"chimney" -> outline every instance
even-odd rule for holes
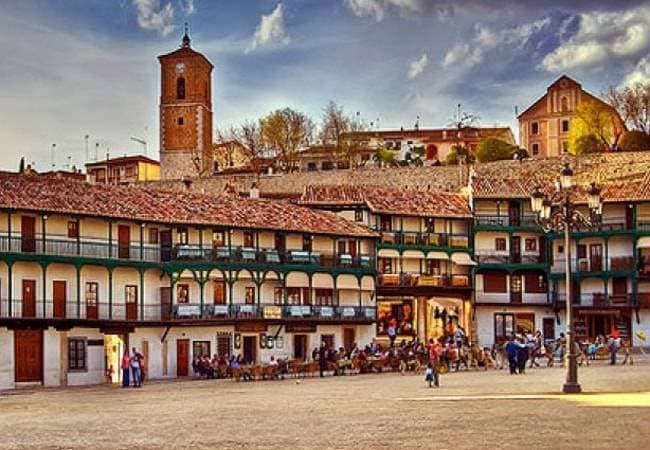
[[[249,191],[249,198],[252,199],[259,199],[259,190],[256,183],[254,181]]]

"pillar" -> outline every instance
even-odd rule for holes
[[[427,337],[427,329],[426,331],[427,323],[427,299],[424,297],[417,297],[416,301],[417,321],[417,336],[420,341],[425,342]]]

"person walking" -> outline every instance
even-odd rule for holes
[[[614,365],[616,364],[617,354],[618,349],[617,340],[614,336],[610,336],[609,342],[610,356],[610,365]]]
[[[529,355],[529,349],[524,337],[523,336],[517,344],[517,350],[516,355],[518,374],[525,374],[526,365]]]
[[[510,374],[517,374],[517,345],[514,340],[514,337],[510,336],[505,348],[507,356],[510,370]]]
[[[440,381],[440,364],[439,362],[441,350],[441,346],[432,339],[430,339],[428,349],[429,363],[432,367],[432,374],[433,382],[436,387],[439,387]]]
[[[429,362],[425,371],[425,381],[428,383],[428,387],[431,388],[434,382],[435,378],[434,374],[435,372],[434,365],[430,362]]]
[[[140,388],[141,386],[141,373],[140,371],[141,367],[142,355],[136,351],[135,346],[132,350],[132,356],[130,360],[131,369],[133,377],[133,387]]]
[[[393,348],[397,335],[397,321],[393,318],[390,322],[389,326],[387,331],[390,342],[390,347]]]
[[[319,363],[320,377],[323,378],[324,376],[324,372],[326,371],[327,367],[327,353],[328,355],[327,349],[326,342],[322,340],[319,350],[318,354],[319,356]]]
[[[130,359],[128,350],[125,350],[122,360],[121,364],[122,374],[122,388],[128,388],[130,384]]]

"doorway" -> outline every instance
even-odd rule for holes
[[[244,362],[248,364],[255,364],[257,360],[257,338],[254,336],[243,336],[243,350]]]
[[[307,356],[307,335],[302,335],[296,334],[298,335],[294,335],[294,343],[293,347],[294,351],[294,359],[300,361],[305,361]]]
[[[343,331],[343,345],[346,352],[349,352],[352,348],[355,342],[355,329],[353,328],[344,328]]]
[[[555,340],[555,319],[553,318],[543,318],[542,321],[543,334],[544,340]]]
[[[32,318],[36,316],[36,284],[35,280],[22,280],[22,316],[25,318]]]
[[[603,270],[602,245],[603,244],[593,244],[589,246],[590,256],[590,272],[599,272]]]
[[[189,353],[190,343],[189,339],[180,339],[176,341],[177,343],[177,377],[187,377],[189,374],[189,366],[190,362],[189,357],[190,357]]]
[[[43,335],[42,330],[14,330],[14,337],[15,367],[15,382],[42,382],[43,368]]]
[[[160,287],[160,316],[161,320],[170,320],[171,302],[171,287]]]
[[[512,263],[521,263],[521,236],[512,236],[511,238],[510,255]]]
[[[104,335],[104,356],[105,360],[104,367],[110,369],[112,368],[111,383],[122,383],[122,376],[121,363],[124,352],[128,350],[128,342],[127,337],[120,335]]]
[[[167,262],[171,261],[172,255],[172,234],[171,230],[164,230],[160,232],[160,250],[161,252],[160,257],[162,262]]]
[[[510,277],[510,291],[511,303],[516,304],[522,304],[522,276],[519,274],[512,274]]]
[[[514,227],[520,226],[520,220],[521,212],[520,203],[515,201],[511,201],[508,206],[509,216],[509,225]]]
[[[35,225],[35,218],[28,216],[21,216],[21,251],[25,253],[34,253],[36,250]]]
[[[130,227],[125,225],[118,225],[118,257],[121,259],[130,259],[130,240],[131,242],[130,233]]]
[[[58,280],[53,282],[53,314],[54,318],[66,318],[67,287],[67,282]]]

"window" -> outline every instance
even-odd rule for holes
[[[568,141],[562,141],[561,146],[562,144],[562,149],[563,153],[568,153]]]
[[[69,221],[68,224],[68,238],[78,238],[79,236],[79,222],[75,221]]]
[[[80,338],[68,338],[68,369],[74,371],[81,371],[86,370],[86,362],[87,358],[86,351],[86,339]]]
[[[211,357],[210,349],[211,345],[210,347],[211,341],[193,341],[193,356],[194,358],[206,356],[207,357]]]
[[[539,133],[539,123],[537,122],[533,122],[531,125],[531,131],[533,135],[538,135]]]
[[[283,289],[280,287],[275,287],[274,290],[274,304],[277,305],[282,305],[284,302],[283,293]]]
[[[349,253],[347,251],[347,242],[343,240],[339,240],[337,242],[338,254],[340,255]]]
[[[245,304],[255,304],[255,296],[256,288],[254,287],[246,287],[245,290]]]
[[[507,293],[507,278],[506,273],[494,272],[487,272],[483,274],[483,291],[486,293]]]
[[[532,146],[532,153],[534,156],[539,155],[539,144],[537,143],[533,143]]]
[[[243,233],[244,247],[250,248],[255,247],[255,244],[254,233],[250,231],[246,231]]]
[[[498,251],[506,251],[506,239],[504,238],[495,238],[495,250]]]
[[[182,117],[178,117],[177,122],[178,125],[180,126],[184,125],[184,118]]]
[[[150,228],[149,231],[149,244],[151,244],[155,245],[159,243],[159,230],[156,228]]]
[[[577,258],[579,259],[583,259],[587,257],[587,246],[583,244],[579,244],[577,247]]]
[[[212,240],[213,248],[222,247],[225,245],[225,235],[224,231],[218,230],[213,230],[212,236]]]
[[[383,231],[392,231],[392,221],[390,216],[381,216],[380,219],[380,230]]]
[[[440,275],[440,260],[430,259],[426,260],[425,261],[425,266],[424,271],[426,275]]]
[[[565,133],[569,132],[569,120],[563,120],[561,125],[562,129],[562,132]]]
[[[561,112],[565,112],[569,110],[568,101],[567,97],[564,97],[564,95],[561,99]]]
[[[312,162],[309,162],[307,165],[307,171],[315,171],[317,170],[317,166],[316,163]]]
[[[508,314],[496,313],[494,317],[495,341],[502,342],[506,340],[514,334],[514,314]]]
[[[379,260],[379,264],[381,273],[388,274],[393,273],[392,266],[392,259],[388,258],[380,258]]]
[[[214,281],[214,304],[222,305],[226,305],[226,285],[225,281]]]
[[[355,222],[363,222],[363,211],[361,210],[355,210],[354,217]]]
[[[323,161],[321,164],[321,170],[331,170],[335,167],[334,166],[333,162],[329,161]]]
[[[185,284],[178,284],[177,287],[177,303],[180,304],[185,304],[189,302],[189,285]]]
[[[231,350],[232,346],[232,334],[228,332],[217,332],[217,356],[226,356],[230,355]]]
[[[188,232],[187,228],[178,228],[177,231],[177,241],[179,245],[187,245],[188,243]]]
[[[547,283],[545,278],[543,275],[536,273],[524,273],[525,289],[525,293],[547,293]]]
[[[564,246],[559,244],[557,253],[559,254],[563,254],[564,252]]]
[[[525,250],[528,252],[533,252],[537,251],[537,239],[533,238],[526,238],[525,241]]]
[[[98,282],[87,282],[86,285],[85,295],[86,301],[87,306],[96,307],[98,299]]]
[[[427,218],[425,222],[425,224],[426,232],[431,233],[433,233],[435,230],[435,220],[432,218]]]
[[[321,335],[321,341],[326,343],[326,348],[335,349],[335,345],[334,347],[335,342],[334,337],[336,337],[332,334],[329,334],[325,335]]]
[[[125,286],[125,302],[128,304],[133,304],[137,303],[137,286],[132,285],[129,285]]]
[[[288,298],[288,300],[289,304],[294,305],[300,305],[301,303],[301,292],[300,288],[294,287],[290,287],[292,288],[287,288]]]
[[[312,251],[312,236],[310,235],[305,234],[304,236],[303,234],[303,239],[302,250],[305,251]]]
[[[333,306],[333,289],[315,289],[315,305],[320,306]]]
[[[185,99],[185,80],[182,76],[177,79],[176,91],[178,100],[182,100]]]

